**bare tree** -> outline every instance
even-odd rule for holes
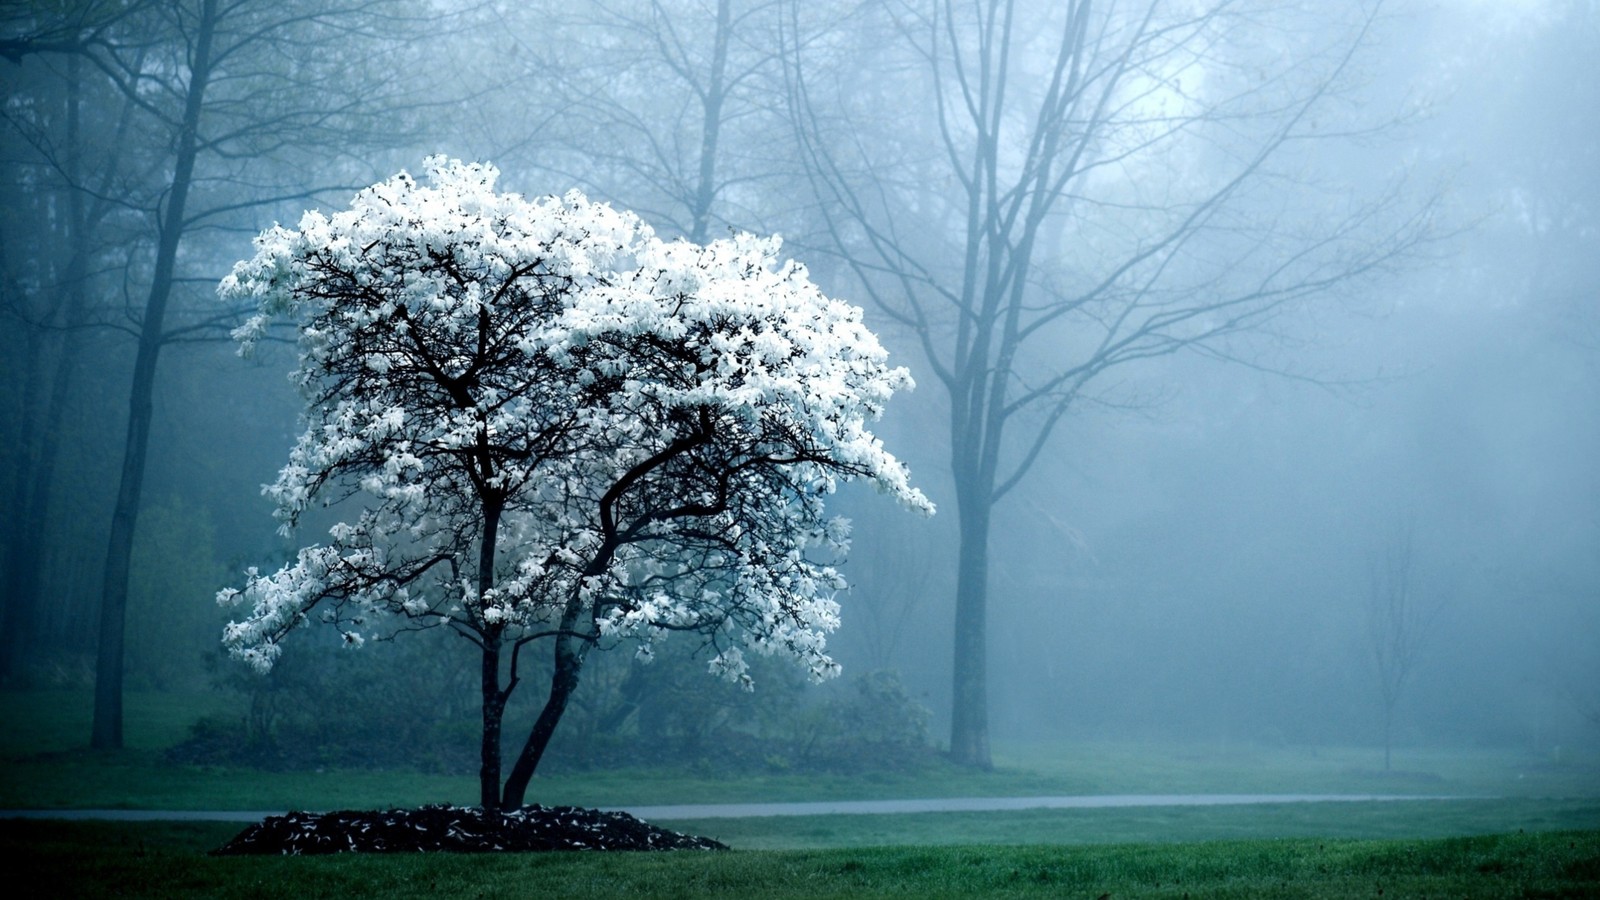
[[[1394,716],[1399,701],[1422,654],[1438,614],[1438,606],[1423,604],[1415,585],[1414,525],[1409,523],[1397,529],[1386,545],[1374,553],[1369,561],[1369,587],[1367,607],[1367,626],[1383,712],[1384,771],[1391,771],[1392,743]]]
[[[898,527],[879,512],[874,510],[852,518],[853,531],[859,535],[856,541],[856,558],[864,562],[852,566],[851,610],[854,615],[853,633],[859,635],[870,671],[892,669],[910,628],[917,619],[927,615],[924,602],[932,583],[936,567],[934,548],[920,535]]]
[[[508,52],[494,54],[494,71],[481,76],[499,83],[507,105],[525,111],[508,122],[501,116],[483,125],[494,160],[549,171],[561,180],[634,209],[657,228],[701,243],[734,228],[791,231],[797,184],[803,184],[789,134],[780,55],[784,0],[664,0],[574,3],[545,0],[505,11],[500,22]],[[840,27],[843,3],[816,4],[808,11],[801,40],[808,43]]]
[[[883,28],[866,47],[791,48],[788,71],[797,134],[834,243],[877,308],[912,335],[948,400],[950,454],[959,526],[951,754],[961,764],[989,768],[987,632],[990,536],[999,503],[1021,483],[1048,448],[1062,418],[1085,399],[1104,399],[1112,371],[1182,350],[1270,369],[1248,339],[1283,334],[1286,313],[1381,273],[1427,235],[1428,204],[1407,204],[1392,183],[1357,191],[1316,182],[1311,147],[1361,128],[1340,120],[1357,53],[1369,40],[1377,3],[1332,36],[1269,4],[1222,0],[1184,5],[1141,0],[1022,5],[1011,0],[905,0],[883,4]],[[878,60],[872,75],[830,84],[815,73],[839,68],[825,53],[853,53]]]
[[[0,314],[24,334],[20,361],[9,380],[20,406],[6,444],[12,455],[3,567],[4,624],[0,641],[0,678],[16,676],[34,638],[41,582],[42,524],[49,516],[67,397],[86,344],[81,327],[86,320],[95,273],[117,249],[104,240],[105,222],[118,208],[108,194],[120,176],[131,107],[128,103],[101,104],[85,97],[85,67],[79,55],[69,55],[60,69],[57,91],[37,92],[5,114],[6,160],[19,173],[0,237],[6,288]],[[20,83],[29,78],[28,65],[17,64],[7,74]],[[98,131],[105,140],[86,140],[85,131]]]

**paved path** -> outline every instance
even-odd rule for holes
[[[1152,807],[1258,805],[1300,803],[1379,802],[1464,799],[1459,797],[1428,795],[1318,794],[1142,794],[1023,797],[995,797],[771,803],[678,805],[613,807],[647,820],[684,820],[689,819],[991,811],[1035,809],[1095,809]],[[0,818],[145,821],[259,821],[284,811],[213,811],[87,810],[0,810]]]
[[[1095,809],[1149,807],[1253,805],[1296,803],[1346,802],[1370,802],[1433,799],[1457,799],[1414,795],[1171,794],[1167,795],[1098,795],[1019,797],[994,797],[744,804],[674,805],[628,807],[624,810],[644,819],[691,819],[741,817],[877,814],[1023,810],[1028,809]]]

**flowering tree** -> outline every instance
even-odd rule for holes
[[[776,262],[777,241],[742,235],[705,244],[661,241],[634,216],[572,194],[535,200],[494,192],[495,169],[432,157],[425,186],[403,173],[359,193],[347,212],[306,214],[297,230],[273,227],[221,285],[223,297],[255,301],[260,313],[236,333],[246,352],[277,316],[299,323],[300,362],[295,378],[307,397],[306,426],[270,493],[287,534],[313,501],[348,511],[321,542],[272,575],[249,570],[243,590],[223,590],[218,601],[250,607],[224,634],[231,652],[263,670],[272,666],[286,633],[311,620],[336,625],[351,645],[408,630],[450,628],[482,653],[482,805],[516,809],[593,649],[630,643],[647,659],[653,642],[675,631],[696,633],[711,649],[710,671],[748,684],[743,652],[792,657],[819,680],[837,673],[823,640],[838,622],[839,575],[828,563],[846,547],[847,525],[825,517],[823,500],[840,479],[866,478],[914,509],[932,508],[868,428],[894,391],[911,384],[861,322],[860,309],[823,296],[799,265]],[[520,653],[542,639],[554,650],[548,698],[502,786],[500,750],[503,709],[520,680]]]

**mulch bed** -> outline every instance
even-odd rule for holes
[[[282,816],[272,816],[240,833],[212,855],[272,854],[306,855],[348,852],[623,850],[715,850],[728,848],[716,840],[673,832],[653,826],[626,813],[570,807],[527,806],[508,813],[485,812],[482,808],[432,805],[419,808],[381,811],[291,812]]]

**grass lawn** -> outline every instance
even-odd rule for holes
[[[603,806],[839,799],[1145,793],[1396,793],[1571,801],[1600,797],[1600,760],[1589,758],[1546,759],[1507,751],[1399,751],[1394,774],[1377,771],[1378,753],[1374,749],[1095,743],[999,745],[994,773],[939,766],[919,773],[853,777],[786,774],[729,776],[631,771],[539,776],[529,798],[540,803]],[[435,802],[473,803],[477,796],[476,778],[403,772],[337,771],[277,773],[225,767],[168,765],[161,762],[161,750],[182,739],[192,718],[226,702],[219,697],[130,692],[126,705],[126,749],[109,753],[85,750],[92,700],[88,691],[0,691],[0,809],[113,808],[238,810],[380,808]],[[1523,818],[1507,818],[1505,828],[1525,827]],[[1575,826],[1565,812],[1558,822]],[[1475,825],[1461,834],[1485,830]]]
[[[1121,843],[1169,843],[1284,838],[1407,839],[1561,830],[1600,830],[1600,799],[1568,800],[1512,799],[1508,800],[1357,803],[1296,803],[1280,805],[1103,809],[1039,809],[989,812],[954,812],[884,815],[797,816],[691,820],[654,820],[655,824],[680,831],[712,837],[739,849],[809,849],[906,845],[928,846],[960,844],[1023,845],[1027,844],[1078,845]]]
[[[900,845],[1067,845],[1284,838],[1416,838],[1600,828],[1600,762],[1581,759],[1549,760],[1491,751],[1403,751],[1394,774],[1374,770],[1375,750],[1082,743],[1001,746],[991,774],[941,766],[920,773],[850,777],[780,774],[731,777],[643,771],[604,772],[539,777],[529,795],[536,803],[593,806],[963,796],[1148,793],[1398,793],[1482,798],[1445,801],[1295,804],[1248,807],[1180,807],[727,819],[662,823],[670,827],[716,837],[741,849],[785,850]],[[0,692],[0,809],[84,809],[89,808],[259,810],[405,807],[431,802],[475,803],[477,785],[473,777],[373,771],[267,772],[236,768],[164,764],[160,751],[183,737],[193,716],[220,703],[216,697],[131,693],[127,703],[127,749],[109,753],[82,749],[91,711],[88,692]]]
[[[213,858],[204,854],[232,833],[227,825],[24,822],[0,821],[0,847],[13,862],[6,882],[25,896],[384,897],[461,896],[670,897],[1167,897],[1584,897],[1600,893],[1600,832],[1562,832],[1405,841],[1279,840],[1083,846],[958,846],[643,854],[620,853],[347,855],[324,857]]]
[[[205,855],[243,827],[239,824],[0,821],[0,850],[12,865],[6,881],[27,896],[507,896],[511,895],[737,897],[892,896],[1411,897],[1600,896],[1600,761],[1541,759],[1504,751],[1401,751],[1394,774],[1375,771],[1373,749],[1060,743],[1001,746],[992,774],[942,767],[911,775],[824,777],[783,774],[726,777],[640,771],[540,777],[530,794],[538,803],[598,806],[912,797],[1146,793],[1396,793],[1479,798],[1417,801],[712,819],[659,824],[720,838],[737,849],[717,854],[538,854],[213,858]],[[364,808],[475,801],[475,779],[404,772],[336,771],[283,773],[163,764],[160,751],[183,737],[189,721],[219,699],[136,693],[127,698],[127,749],[111,753],[83,750],[91,702],[87,692],[0,692],[0,808],[66,809],[99,807],[246,810]]]

